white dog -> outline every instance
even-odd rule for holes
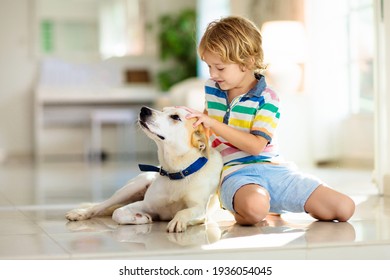
[[[218,205],[217,190],[223,163],[220,154],[209,146],[208,131],[201,125],[193,127],[194,119],[185,119],[188,112],[184,109],[172,107],[166,108],[161,111],[154,110],[143,106],[139,115],[139,124],[148,137],[154,140],[158,147],[158,158],[161,167],[157,167],[145,165],[140,165],[141,170],[149,171],[140,174],[115,193],[112,197],[101,203],[91,205],[85,208],[75,209],[67,213],[66,218],[72,221],[83,220],[99,215],[109,215],[115,210],[112,215],[113,219],[120,224],[143,224],[150,223],[156,219],[170,221],[167,228],[167,232],[182,232],[186,230],[187,226],[204,223],[207,217],[208,211]]]

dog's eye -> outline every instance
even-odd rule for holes
[[[176,114],[170,116],[171,118],[172,119],[176,121],[181,121],[180,116]]]

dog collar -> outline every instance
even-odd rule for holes
[[[198,171],[199,170],[207,163],[208,159],[205,157],[200,157],[193,163],[190,166],[183,170],[178,172],[172,173],[170,173],[166,171],[161,167],[153,166],[154,165],[139,164],[139,169],[142,171],[146,171],[159,172],[160,175],[169,177],[170,180],[178,180],[183,179],[188,176]]]

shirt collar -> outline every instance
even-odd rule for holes
[[[244,96],[250,97],[257,96],[255,97],[260,97],[262,93],[265,89],[267,85],[265,79],[265,78],[262,74],[256,73],[255,72],[255,77],[258,81],[254,87],[247,92]],[[220,90],[225,92],[225,93],[227,92],[223,90],[219,87],[218,83],[215,83],[215,86]]]
[[[256,85],[250,90],[248,92],[246,95],[249,97],[256,96],[256,97],[260,97],[262,93],[265,89],[267,85],[266,84],[265,78],[263,75],[256,73],[255,72],[255,77],[258,81]]]

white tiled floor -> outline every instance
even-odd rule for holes
[[[242,227],[235,224],[229,213],[221,211],[216,214],[214,223],[189,228],[187,232],[178,234],[169,234],[165,232],[166,222],[158,222],[147,225],[134,225],[118,226],[109,217],[99,218],[78,222],[69,222],[63,217],[67,211],[83,202],[99,201],[109,196],[130,178],[137,174],[136,163],[118,163],[110,162],[102,165],[78,163],[11,164],[0,166],[0,259],[250,259],[390,259],[390,198],[378,196],[375,188],[370,182],[371,170],[335,169],[309,169],[335,188],[351,195],[357,204],[357,211],[349,223],[316,222],[306,214],[286,214],[281,217],[271,216],[260,225],[249,227]]]

